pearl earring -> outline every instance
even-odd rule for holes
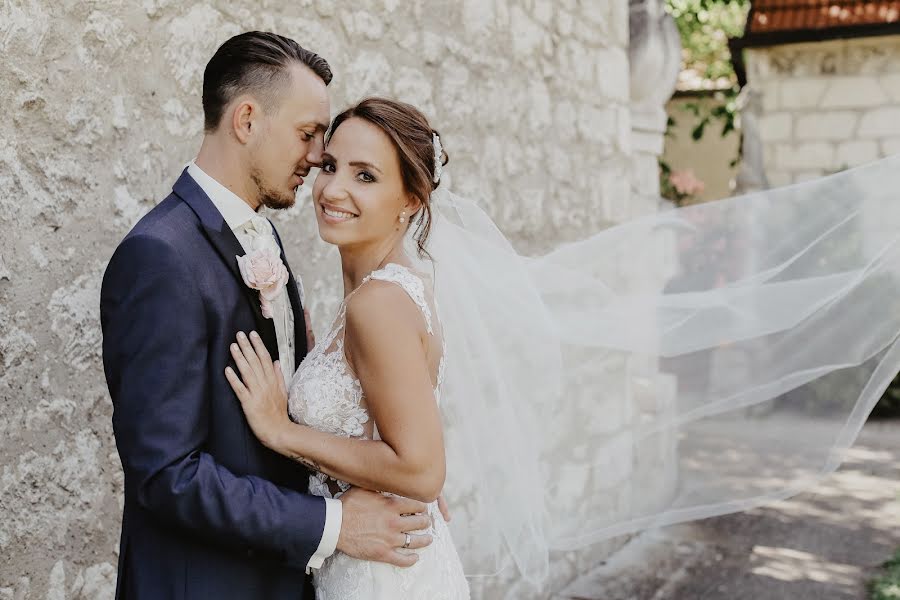
[[[404,211],[402,212],[399,220],[401,224],[404,224],[406,220],[405,216],[406,214],[406,212]]]

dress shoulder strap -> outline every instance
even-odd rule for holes
[[[432,313],[425,294],[425,283],[421,277],[410,269],[396,263],[389,263],[383,268],[372,273],[364,279],[364,283],[371,279],[394,283],[403,289],[420,309],[426,322],[428,333],[433,335]]]

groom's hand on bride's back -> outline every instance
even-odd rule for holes
[[[353,488],[340,497],[342,504],[342,523],[336,549],[355,558],[392,564],[401,567],[410,567],[418,561],[418,554],[408,551],[428,546],[432,541],[431,535],[409,533],[413,531],[428,529],[431,525],[431,518],[426,513],[426,504],[415,500],[384,495],[359,488]],[[403,548],[408,532],[410,539],[408,550]]]

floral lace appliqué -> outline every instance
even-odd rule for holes
[[[469,591],[459,558],[446,525],[434,502],[427,507],[434,523],[427,532],[433,536],[434,542],[424,549],[412,551],[420,554],[420,559],[412,568],[402,569],[385,564],[358,560],[338,552],[327,560],[315,574],[316,600],[393,600],[400,598],[438,600],[464,600],[469,598]],[[289,398],[289,412],[294,420],[325,432],[346,437],[365,438],[369,415],[365,408],[362,386],[347,363],[343,341],[346,318],[346,300],[342,304],[328,333],[312,350],[298,368],[290,387]],[[425,282],[409,269],[396,264],[389,264],[384,268],[369,275],[362,284],[372,279],[391,282],[403,288],[421,310],[430,334],[434,335],[432,310],[427,301]],[[335,480],[320,472],[310,476],[309,489],[311,494],[327,497],[337,497],[351,486],[345,482]],[[445,363],[443,355],[438,369],[435,397],[439,398]]]

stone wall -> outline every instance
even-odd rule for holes
[[[290,36],[329,59],[337,76],[331,87],[334,112],[366,94],[387,94],[420,105],[443,133],[455,189],[484,198],[491,213],[524,251],[536,251],[597,229],[613,220],[656,209],[652,200],[633,208],[630,177],[648,181],[649,170],[635,165],[629,103],[628,2],[465,0],[453,3],[397,0],[223,2],[183,3],[167,0],[64,3],[34,0],[13,0],[0,3],[0,101],[8,121],[0,140],[0,517],[0,600],[37,598],[101,600],[112,597],[122,497],[122,476],[110,425],[111,408],[101,366],[98,309],[100,277],[116,244],[138,218],[167,194],[175,178],[199,147],[202,123],[199,95],[203,66],[222,40],[245,29],[268,29]],[[303,189],[297,207],[273,216],[285,242],[290,263],[304,277],[316,328],[321,332],[336,306],[339,276],[336,254],[317,239],[307,191]],[[555,558],[554,582],[563,583],[610,552],[615,545]],[[626,457],[625,473],[636,467],[645,481],[653,481],[660,462]],[[619,364],[610,372],[621,381],[629,367]],[[640,164],[651,165],[652,151]]]
[[[776,186],[813,178],[900,152],[900,36],[885,36],[749,49],[746,53],[748,84],[760,96],[759,137],[762,143],[765,173],[771,185]]]

